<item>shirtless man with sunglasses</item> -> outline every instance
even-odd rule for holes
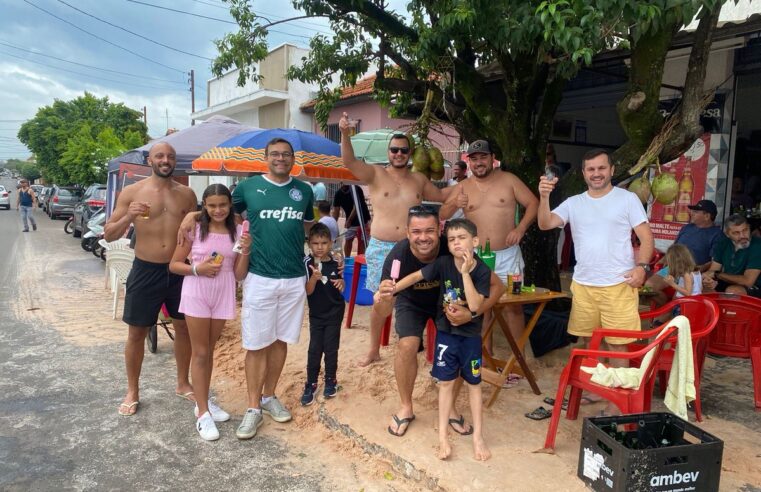
[[[373,219],[370,239],[365,252],[367,267],[367,277],[366,288],[374,293],[378,291],[384,260],[395,244],[406,237],[405,227],[409,209],[425,200],[439,202],[443,201],[442,192],[421,173],[412,173],[408,166],[412,147],[407,137],[402,133],[393,135],[388,145],[388,155],[389,165],[385,167],[367,164],[356,158],[351,143],[351,126],[347,113],[344,113],[338,124],[341,134],[341,150],[343,163],[360,181],[368,185],[373,209]],[[374,310],[371,315],[370,346],[367,356],[359,362],[362,367],[380,359],[380,335],[385,317]]]

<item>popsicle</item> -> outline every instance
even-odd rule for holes
[[[242,234],[246,234],[249,232],[249,228],[250,224],[248,220],[244,220],[241,226],[241,236]],[[236,253],[242,253],[242,247],[240,243],[240,239],[238,239],[235,243],[232,250]]]
[[[399,279],[401,265],[400,260],[396,259],[395,258],[392,262],[391,270],[390,274],[391,278],[395,281]]]

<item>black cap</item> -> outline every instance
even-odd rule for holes
[[[490,148],[489,143],[485,140],[477,140],[470,144],[467,151],[467,155],[469,156],[475,153],[484,153],[491,154],[492,152]]]
[[[699,211],[703,211],[709,213],[714,218],[718,213],[717,207],[713,201],[709,200],[700,200],[697,204],[688,206],[689,209]]]

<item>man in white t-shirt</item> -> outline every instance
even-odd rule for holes
[[[643,285],[654,248],[653,238],[644,208],[635,194],[612,185],[614,169],[607,150],[595,149],[586,153],[582,160],[582,173],[589,190],[569,198],[550,212],[549,197],[558,179],[548,180],[542,175],[539,186],[540,202],[537,219],[541,230],[563,227],[570,222],[577,262],[571,286],[573,299],[568,328],[569,334],[589,338],[596,327],[636,330],[640,330],[638,311],[638,288]],[[625,345],[633,340],[628,338],[606,338],[610,350],[625,351]],[[631,241],[632,229],[638,237],[641,244],[636,260]],[[620,360],[610,363],[622,365]]]

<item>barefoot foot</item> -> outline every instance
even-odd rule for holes
[[[366,367],[376,362],[381,360],[379,353],[370,353],[363,358],[357,361],[358,367]]]
[[[474,437],[473,445],[474,451],[474,459],[481,461],[486,461],[491,457],[491,453],[482,437],[478,438]]]
[[[441,460],[446,460],[451,456],[452,450],[451,446],[447,440],[440,442],[439,449],[437,457]]]

